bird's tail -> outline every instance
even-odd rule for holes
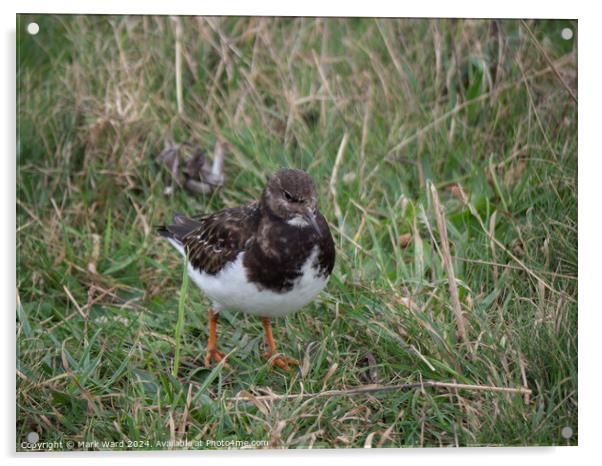
[[[193,230],[201,226],[201,222],[198,222],[182,214],[175,214],[173,217],[173,223],[170,225],[161,225],[157,226],[157,233],[165,238],[171,238],[180,241],[185,236]]]
[[[201,225],[201,223],[182,214],[176,213],[173,217],[173,223],[169,225],[161,225],[157,226],[157,232],[160,236],[180,242],[184,236]]]
[[[159,225],[156,230],[159,235],[165,238],[186,258],[186,249],[183,242],[183,237],[201,225],[201,223],[182,214],[176,213],[173,218],[173,223],[170,225]]]

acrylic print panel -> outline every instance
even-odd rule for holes
[[[577,444],[577,22],[572,20],[418,19],[21,15],[17,16],[17,394],[17,451],[516,446]]]

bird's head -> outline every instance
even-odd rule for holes
[[[298,169],[282,168],[275,173],[264,189],[261,200],[262,207],[274,216],[292,226],[300,228],[311,228],[320,235],[320,230],[317,224],[316,217],[318,210],[318,202],[314,184],[312,179],[305,171]]]

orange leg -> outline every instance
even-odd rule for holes
[[[271,324],[269,318],[263,317],[262,322],[264,329],[266,338],[266,342],[268,346],[268,351],[263,354],[264,357],[271,360],[272,365],[274,365],[286,371],[290,370],[289,365],[298,365],[299,363],[297,360],[285,357],[277,353],[276,352],[276,345],[273,337]]]
[[[221,362],[224,357],[223,353],[217,350],[217,325],[218,313],[211,308],[210,307],[208,312],[209,316],[209,338],[207,346],[207,350],[205,358],[205,366],[210,366],[213,359],[217,363]]]

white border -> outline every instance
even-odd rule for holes
[[[471,2],[462,0],[433,2],[425,0],[403,4],[378,0],[346,2],[340,5],[314,0],[300,2],[262,1],[201,2],[174,0],[151,0],[139,1],[123,0],[85,1],[64,0],[44,1],[22,0],[16,6],[9,2],[1,2],[3,64],[1,73],[4,110],[0,112],[3,147],[0,187],[3,195],[0,214],[3,221],[0,257],[4,258],[1,283],[5,305],[5,332],[3,367],[4,383],[0,384],[6,406],[4,412],[11,412],[1,423],[0,438],[4,455],[11,465],[15,460],[14,447],[14,308],[15,288],[14,235],[15,205],[15,12],[98,13],[256,15],[452,17],[506,17],[577,18],[579,22],[579,279],[579,345],[580,349],[579,370],[579,448],[521,448],[441,450],[375,450],[329,451],[209,452],[204,454],[176,453],[102,454],[85,455],[77,454],[20,456],[19,464],[38,462],[61,464],[67,461],[105,463],[109,458],[140,461],[156,464],[171,458],[179,463],[218,462],[222,464],[281,464],[284,460],[292,466],[318,460],[362,464],[371,461],[388,464],[399,464],[404,461],[438,465],[452,461],[467,465],[500,464],[544,461],[549,464],[589,463],[588,458],[599,456],[600,414],[600,332],[602,328],[599,268],[602,263],[599,244],[602,233],[599,220],[601,209],[600,131],[602,102],[600,98],[601,73],[599,56],[600,46],[600,18],[592,2],[531,2],[508,0],[501,2]]]

